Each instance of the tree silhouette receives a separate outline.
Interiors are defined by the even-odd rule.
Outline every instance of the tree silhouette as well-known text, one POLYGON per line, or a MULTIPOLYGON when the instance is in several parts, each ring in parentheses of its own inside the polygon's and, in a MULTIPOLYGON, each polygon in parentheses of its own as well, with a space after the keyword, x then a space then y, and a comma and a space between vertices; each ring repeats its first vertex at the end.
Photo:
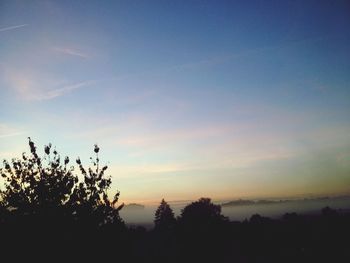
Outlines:
POLYGON ((112 223, 121 222, 121 218, 119 216, 119 212, 125 204, 122 204, 117 207, 115 206, 119 199, 120 192, 116 193, 112 201, 108 197, 108 190, 111 184, 111 177, 105 177, 105 171, 109 168, 105 165, 101 169, 100 165, 100 161, 98 156, 100 148, 95 144, 94 151, 96 156, 94 159, 90 158, 93 164, 94 168, 93 170, 90 166, 87 171, 82 164, 82 163, 79 157, 76 161, 80 171, 84 178, 84 181, 77 184, 74 189, 70 201, 72 206, 76 208, 77 215, 87 219, 92 220, 92 223, 99 225, 99 226, 112 223))
POLYGON ((212 203, 210 198, 200 198, 199 200, 188 205, 183 209, 181 214, 180 221, 185 224, 192 225, 198 225, 196 226, 206 225, 206 226, 224 222, 229 220, 221 214, 221 205, 216 205, 212 203))
POLYGON ((210 198, 201 198, 197 201, 193 202, 185 207, 182 211, 178 221, 178 239, 181 245, 179 249, 182 257, 186 257, 188 262, 225 262, 220 257, 222 249, 226 246, 226 239, 228 227, 228 219, 221 214, 221 206, 213 204, 210 198))
POLYGON ((36 146, 33 141, 29 138, 30 155, 23 153, 21 158, 15 158, 10 162, 3 160, 4 167, 0 169, 0 173, 4 181, 4 189, 0 191, 1 207, 12 212, 10 213, 17 216, 24 216, 37 215, 44 216, 48 215, 56 217, 68 217, 75 220, 88 219, 97 226, 101 226, 110 223, 122 223, 119 212, 123 205, 115 207, 119 197, 119 191, 110 202, 107 192, 111 184, 111 178, 104 176, 108 166, 100 167, 100 161, 98 157, 99 148, 96 144, 94 150, 96 155, 95 159, 91 159, 93 163, 94 169, 90 168, 86 170, 78 157, 77 163, 84 180, 80 182, 78 176, 74 173, 74 167, 69 165, 70 159, 66 156, 62 162, 60 156, 56 150, 52 150, 52 145, 50 144, 44 147, 45 157, 39 157, 36 146))
POLYGON ((350 262, 347 239, 350 234, 350 214, 345 210, 334 210, 328 207, 324 208, 321 216, 288 214, 281 219, 270 219, 256 214, 243 222, 231 222, 222 215, 220 206, 215 204, 208 198, 202 198, 186 206, 176 221, 173 211, 163 198, 155 214, 155 231, 148 231, 140 227, 127 229, 118 212, 124 205, 117 206, 119 191, 111 201, 107 196, 111 185, 111 177, 106 176, 107 166, 100 166, 99 153, 101 149, 95 144, 95 157, 91 159, 92 164, 90 168, 85 168, 80 159, 75 160, 78 168, 76 172, 68 157, 62 158, 50 144, 44 147, 44 155, 40 158, 34 144, 29 137, 29 154, 23 153, 21 158, 16 158, 9 161, 4 160, 0 173, 4 184, 0 191, 0 247, 14 262, 22 255, 29 261, 48 261, 54 258, 59 261, 71 260, 78 261, 94 260, 98 262, 116 260, 128 262, 261 262, 350 262))
POLYGON ((63 164, 59 155, 55 149, 51 156, 51 144, 45 146, 45 155, 42 159, 38 156, 36 147, 29 137, 29 145, 31 154, 29 156, 25 153, 22 154, 22 159, 14 158, 11 163, 6 160, 3 161, 5 167, 0 169, 1 176, 4 178, 5 189, 0 192, 1 198, 2 206, 8 209, 15 211, 19 215, 48 212, 54 209, 57 210, 69 202, 75 185, 78 181, 78 177, 73 174, 73 167, 68 167, 69 162, 69 158, 65 156, 63 164))
POLYGON ((155 219, 154 221, 156 230, 164 231, 173 229, 176 223, 176 220, 173 211, 167 202, 163 199, 162 200, 160 204, 155 213, 155 219))
POLYGON ((328 207, 324 207, 321 211, 323 216, 326 217, 334 217, 338 215, 338 214, 337 210, 331 208, 327 206, 328 207))

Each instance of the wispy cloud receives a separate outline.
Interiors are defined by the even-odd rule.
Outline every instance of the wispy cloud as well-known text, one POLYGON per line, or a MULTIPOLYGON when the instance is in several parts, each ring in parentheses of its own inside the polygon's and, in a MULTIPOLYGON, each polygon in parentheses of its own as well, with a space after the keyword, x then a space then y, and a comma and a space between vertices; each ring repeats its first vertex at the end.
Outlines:
POLYGON ((24 132, 17 129, 9 126, 10 125, 0 123, 0 139, 5 138, 16 136, 23 134, 24 132))
MULTIPOLYGON (((186 163, 176 162, 171 163, 160 163, 138 164, 129 165, 125 164, 120 164, 116 166, 111 166, 111 172, 118 175, 119 178, 137 178, 142 179, 146 175, 153 174, 153 175, 169 173, 177 172, 188 171, 193 169, 190 164, 186 163)), ((159 180, 165 179, 161 177, 156 178, 159 180)))
POLYGON ((173 66, 167 69, 174 70, 191 70, 203 67, 210 67, 222 64, 233 61, 233 60, 254 55, 265 52, 272 52, 276 50, 294 47, 294 46, 317 42, 324 40, 324 37, 319 37, 315 38, 310 38, 286 42, 276 45, 257 47, 239 51, 234 53, 228 53, 223 55, 219 55, 210 57, 195 61, 173 66))
POLYGON ((77 83, 70 85, 69 85, 59 88, 40 93, 33 96, 32 99, 37 100, 47 100, 54 99, 54 98, 62 96, 71 92, 77 89, 79 89, 90 84, 92 82, 90 81, 84 81, 82 82, 77 83))
POLYGON ((164 146, 170 143, 175 144, 182 142, 187 142, 193 140, 205 140, 211 138, 219 137, 232 131, 235 128, 228 126, 223 126, 219 127, 211 126, 207 126, 205 127, 190 128, 184 129, 179 129, 172 131, 168 131, 158 132, 152 131, 152 133, 146 134, 143 133, 141 134, 130 135, 126 137, 122 138, 116 142, 119 145, 140 147, 151 148, 156 148, 164 146))
POLYGON ((3 138, 11 137, 21 135, 24 133, 22 132, 12 132, 14 133, 0 134, 0 139, 3 138))
POLYGON ((0 28, 0 32, 2 32, 16 29, 28 26, 28 24, 22 24, 20 25, 10 26, 8 27, 0 28))
POLYGON ((69 48, 53 47, 52 49, 56 52, 67 55, 74 56, 86 59, 90 57, 89 56, 80 51, 76 49, 69 48))
POLYGON ((17 94, 21 99, 31 101, 39 101, 50 100, 70 93, 76 90, 89 85, 94 82, 90 80, 74 83, 70 83, 70 84, 65 81, 59 81, 53 76, 48 75, 35 72, 28 71, 14 70, 10 68, 5 68, 4 73, 4 79, 8 82, 8 86, 12 88, 17 94))

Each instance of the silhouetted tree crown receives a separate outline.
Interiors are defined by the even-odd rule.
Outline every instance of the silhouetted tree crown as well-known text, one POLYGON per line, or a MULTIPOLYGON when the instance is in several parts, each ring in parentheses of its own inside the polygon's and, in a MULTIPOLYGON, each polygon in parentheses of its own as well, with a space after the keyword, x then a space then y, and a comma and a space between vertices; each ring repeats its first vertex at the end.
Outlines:
POLYGON ((222 215, 220 205, 215 204, 208 198, 202 198, 186 206, 176 221, 173 211, 163 198, 155 214, 155 231, 147 231, 142 227, 126 228, 118 213, 123 205, 117 206, 119 191, 111 201, 107 196, 111 185, 111 177, 106 176, 107 166, 100 166, 99 154, 100 150, 96 144, 94 149, 95 157, 91 158, 92 166, 86 169, 80 159, 76 159, 77 171, 67 157, 62 158, 50 144, 44 147, 44 155, 40 158, 34 143, 29 139, 30 153, 8 161, 4 160, 0 172, 4 184, 0 189, 0 247, 4 257, 8 256, 11 262, 21 260, 21 256, 25 257, 22 261, 47 262, 54 258, 63 262, 69 260, 79 262, 87 261, 106 262, 118 261, 123 262, 251 262, 350 262, 348 239, 350 235, 350 214, 348 210, 335 210, 329 207, 323 208, 321 216, 313 215, 298 215, 294 213, 288 213, 281 219, 271 219, 256 214, 242 222, 230 222, 222 215))
POLYGON ((175 226, 176 222, 176 220, 173 211, 167 202, 163 199, 162 200, 160 204, 155 213, 155 219, 154 221, 156 230, 167 230, 171 229, 175 226))
POLYGON ((331 208, 327 206, 328 207, 324 207, 321 211, 323 216, 328 217, 333 217, 338 215, 338 214, 337 210, 331 208))
POLYGON ((210 198, 201 198, 197 201, 193 202, 185 207, 182 211, 180 218, 180 221, 185 224, 194 225, 210 225, 223 222, 229 219, 221 214, 221 205, 216 205, 212 203, 210 198))
POLYGON ((18 215, 51 214, 59 214, 77 219, 84 218, 93 218, 94 223, 100 226, 107 223, 122 222, 119 216, 119 210, 124 206, 122 205, 115 207, 119 197, 119 192, 114 196, 113 200, 109 200, 107 192, 111 184, 111 178, 104 176, 108 166, 100 167, 100 161, 98 156, 99 148, 96 144, 94 150, 96 157, 92 158, 93 168, 85 169, 79 157, 76 162, 83 177, 83 181, 79 180, 78 175, 74 174, 74 166, 70 165, 70 159, 66 156, 62 161, 61 157, 55 149, 52 152, 52 145, 50 144, 44 147, 45 157, 39 157, 36 146, 29 137, 29 142, 30 154, 23 153, 21 158, 15 158, 10 162, 3 160, 4 167, 0 169, 0 173, 4 181, 4 189, 0 191, 1 207, 18 215))

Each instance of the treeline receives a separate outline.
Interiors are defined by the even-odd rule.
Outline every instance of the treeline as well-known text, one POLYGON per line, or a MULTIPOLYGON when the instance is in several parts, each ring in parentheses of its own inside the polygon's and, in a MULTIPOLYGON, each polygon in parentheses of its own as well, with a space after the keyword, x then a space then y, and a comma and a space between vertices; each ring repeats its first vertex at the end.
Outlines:
POLYGON ((91 159, 91 167, 86 168, 80 159, 75 160, 76 166, 72 165, 68 157, 62 158, 51 145, 44 146, 44 156, 40 157, 34 144, 29 138, 30 154, 4 162, 0 172, 3 182, 0 192, 0 251, 3 259, 8 258, 11 262, 23 260, 30 261, 59 261, 160 262, 349 262, 350 215, 327 208, 322 210, 322 216, 300 216, 294 213, 286 214, 281 220, 274 220, 256 215, 242 222, 233 222, 221 214, 221 206, 213 204, 209 198, 202 198, 186 206, 178 217, 174 216, 172 209, 163 199, 155 213, 154 228, 149 231, 142 227, 127 227, 118 212, 123 208, 123 204, 118 204, 119 192, 110 200, 108 193, 111 185, 111 178, 106 175, 107 166, 101 166, 99 156, 99 148, 96 144, 94 149, 95 157, 91 159))

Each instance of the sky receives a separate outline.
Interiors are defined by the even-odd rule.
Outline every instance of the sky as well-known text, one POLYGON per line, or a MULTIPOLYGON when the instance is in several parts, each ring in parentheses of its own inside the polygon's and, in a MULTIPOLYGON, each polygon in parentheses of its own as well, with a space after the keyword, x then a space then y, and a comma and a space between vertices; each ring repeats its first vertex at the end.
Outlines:
POLYGON ((27 137, 31 137, 43 154, 43 146, 51 142, 62 156, 68 155, 72 159, 80 156, 84 165, 89 165, 95 143, 99 144, 101 162, 109 166, 108 173, 113 179, 111 193, 120 190, 122 201, 144 203, 162 200, 192 200, 204 196, 218 199, 337 195, 350 193, 350 6, 349 1, 99 1, 14 1, 1 0, 0 6, 0 159, 11 159, 29 151, 27 137))

